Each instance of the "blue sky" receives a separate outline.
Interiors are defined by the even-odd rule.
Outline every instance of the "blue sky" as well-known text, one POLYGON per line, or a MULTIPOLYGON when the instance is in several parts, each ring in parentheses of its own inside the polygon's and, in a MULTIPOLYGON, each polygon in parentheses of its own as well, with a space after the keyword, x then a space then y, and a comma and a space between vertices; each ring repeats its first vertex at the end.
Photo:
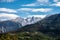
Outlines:
POLYGON ((29 15, 47 15, 60 13, 60 0, 0 0, 0 14, 4 13, 5 14, 14 14, 18 15, 22 17, 25 17, 29 15))

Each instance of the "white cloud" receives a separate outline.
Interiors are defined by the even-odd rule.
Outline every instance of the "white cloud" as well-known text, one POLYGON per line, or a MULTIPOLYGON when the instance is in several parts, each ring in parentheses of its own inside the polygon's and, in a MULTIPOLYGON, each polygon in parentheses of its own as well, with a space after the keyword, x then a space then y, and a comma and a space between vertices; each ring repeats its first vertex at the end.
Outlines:
POLYGON ((54 10, 50 8, 21 8, 17 10, 21 11, 25 11, 36 12, 48 12, 54 10))
POLYGON ((31 4, 21 5, 24 6, 37 6, 35 5, 37 4, 33 3, 31 4))
POLYGON ((38 17, 45 18, 47 15, 28 15, 28 17, 33 17, 31 16, 38 17))
POLYGON ((48 0, 37 0, 37 2, 44 2, 42 3, 46 2, 46 3, 50 1, 48 0))
POLYGON ((12 9, 4 8, 0 8, 0 12, 11 12, 16 13, 17 11, 12 9))
POLYGON ((52 10, 53 9, 47 8, 39 8, 41 9, 37 9, 31 10, 34 12, 48 12, 52 10))
POLYGON ((0 2, 14 2, 16 0, 0 0, 0 2))
POLYGON ((48 5, 50 3, 49 0, 36 0, 36 2, 30 4, 22 5, 23 6, 37 6, 44 5, 48 5))
POLYGON ((60 0, 53 0, 54 2, 58 2, 60 0))
POLYGON ((60 1, 58 0, 52 0, 54 3, 52 5, 50 0, 36 0, 36 2, 29 4, 21 5, 24 6, 52 6, 50 5, 55 6, 60 6, 60 1))
POLYGON ((18 11, 31 11, 33 9, 31 8, 22 8, 18 9, 18 11))
POLYGON ((11 14, 1 13, 0 16, 0 20, 3 20, 1 21, 6 20, 8 20, 15 19, 20 16, 13 14, 11 14))
POLYGON ((51 5, 52 6, 59 6, 60 8, 60 2, 58 2, 51 5))

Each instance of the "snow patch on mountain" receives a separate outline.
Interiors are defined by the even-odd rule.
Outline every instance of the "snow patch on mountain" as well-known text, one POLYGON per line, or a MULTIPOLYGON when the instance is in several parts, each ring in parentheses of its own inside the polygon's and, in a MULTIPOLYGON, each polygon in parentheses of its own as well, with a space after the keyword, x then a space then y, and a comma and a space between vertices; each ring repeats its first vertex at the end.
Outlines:
POLYGON ((30 15, 25 19, 27 24, 32 24, 37 22, 41 20, 47 16, 45 15, 30 15))
POLYGON ((22 26, 29 25, 29 24, 33 24, 41 20, 47 16, 45 15, 29 15, 25 18, 23 18, 15 14, 7 14, 4 13, 0 14, 0 21, 5 21, 9 20, 20 23, 22 26))

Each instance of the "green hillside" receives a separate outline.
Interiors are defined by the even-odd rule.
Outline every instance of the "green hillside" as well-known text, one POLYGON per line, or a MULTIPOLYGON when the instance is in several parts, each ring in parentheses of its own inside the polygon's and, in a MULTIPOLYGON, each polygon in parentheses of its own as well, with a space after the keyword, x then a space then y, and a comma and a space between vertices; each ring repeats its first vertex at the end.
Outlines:
POLYGON ((15 33, 11 34, 13 33, 1 34, 0 36, 0 40, 54 40, 55 38, 47 36, 42 33, 38 32, 22 32, 18 33, 15 33))

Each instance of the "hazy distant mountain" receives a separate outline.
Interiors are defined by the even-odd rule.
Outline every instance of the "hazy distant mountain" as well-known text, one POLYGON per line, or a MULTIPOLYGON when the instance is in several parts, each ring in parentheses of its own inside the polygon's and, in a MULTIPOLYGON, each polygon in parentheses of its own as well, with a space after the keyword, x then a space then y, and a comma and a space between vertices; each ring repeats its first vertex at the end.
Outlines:
POLYGON ((24 19, 24 18, 21 18, 21 17, 14 15, 9 14, 10 16, 7 16, 8 14, 1 14, 1 16, 0 16, 0 33, 11 32, 11 31, 14 31, 22 27, 22 26, 30 25, 30 24, 33 24, 41 20, 41 19, 44 19, 41 16, 31 16, 24 19), (4 15, 6 15, 4 16, 4 15), (12 17, 11 17, 12 16, 12 17))
POLYGON ((31 25, 27 25, 27 26, 21 28, 20 31, 38 31, 48 34, 46 35, 50 34, 49 35, 51 34, 55 36, 58 35, 60 34, 60 14, 55 14, 50 16, 49 16, 40 21, 36 23, 31 25), (55 35, 55 34, 56 34, 57 35, 55 35))
POLYGON ((16 31, 17 29, 22 27, 23 26, 19 23, 11 21, 3 21, 1 22, 0 23, 0 33, 4 33, 9 32, 16 31))

